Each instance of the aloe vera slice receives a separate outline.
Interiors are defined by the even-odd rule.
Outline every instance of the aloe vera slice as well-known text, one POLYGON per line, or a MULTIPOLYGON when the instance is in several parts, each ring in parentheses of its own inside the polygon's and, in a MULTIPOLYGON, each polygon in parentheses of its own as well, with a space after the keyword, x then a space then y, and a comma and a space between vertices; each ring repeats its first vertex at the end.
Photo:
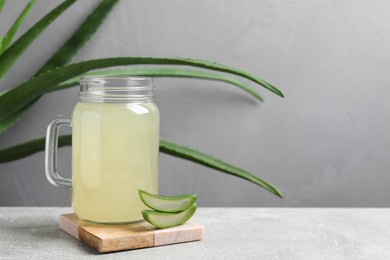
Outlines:
POLYGON ((187 209, 181 212, 177 213, 171 213, 161 212, 150 210, 144 210, 143 209, 142 214, 145 220, 154 226, 158 228, 167 228, 177 226, 183 224, 193 216, 197 208, 196 204, 195 203, 187 209))
POLYGON ((150 208, 161 212, 174 213, 179 212, 185 210, 191 206, 197 200, 196 194, 186 194, 172 197, 168 196, 164 196, 153 194, 139 189, 139 195, 144 204, 150 208))

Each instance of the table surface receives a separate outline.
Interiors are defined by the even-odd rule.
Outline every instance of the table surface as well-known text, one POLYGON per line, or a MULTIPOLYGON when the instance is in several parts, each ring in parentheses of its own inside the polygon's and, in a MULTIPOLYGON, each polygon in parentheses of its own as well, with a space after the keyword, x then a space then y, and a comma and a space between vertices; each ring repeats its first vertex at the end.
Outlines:
POLYGON ((237 208, 199 208, 193 219, 198 222, 203 224, 205 228, 205 239, 200 242, 194 242, 153 248, 149 248, 106 254, 99 254, 59 229, 58 222, 58 214, 71 212, 71 208, 38 208, 0 207, 0 259, 81 259, 93 257, 123 259, 276 259, 390 259, 390 209, 384 208, 237 208))

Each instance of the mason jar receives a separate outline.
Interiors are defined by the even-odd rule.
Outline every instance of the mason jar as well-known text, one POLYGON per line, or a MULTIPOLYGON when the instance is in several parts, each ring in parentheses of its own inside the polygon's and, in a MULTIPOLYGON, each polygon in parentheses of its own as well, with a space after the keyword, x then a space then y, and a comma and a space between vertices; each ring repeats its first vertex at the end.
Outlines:
POLYGON ((47 129, 46 150, 46 175, 50 183, 56 186, 63 186, 72 189, 72 208, 79 218, 84 220, 102 223, 125 223, 137 221, 142 219, 142 210, 147 208, 139 198, 138 191, 140 189, 157 194, 158 184, 159 121, 159 112, 157 107, 153 102, 153 83, 151 78, 112 76, 87 76, 80 79, 80 99, 74 108, 72 118, 58 117, 52 120, 47 129), (57 154, 58 128, 63 125, 72 126, 72 179, 67 179, 60 176, 57 171, 57 154))

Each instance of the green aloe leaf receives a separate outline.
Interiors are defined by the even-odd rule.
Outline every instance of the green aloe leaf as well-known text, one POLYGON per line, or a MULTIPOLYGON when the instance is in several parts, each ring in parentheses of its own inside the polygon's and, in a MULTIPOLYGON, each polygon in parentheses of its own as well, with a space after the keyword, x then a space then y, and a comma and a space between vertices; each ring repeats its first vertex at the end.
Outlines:
POLYGON ((0 121, 4 119, 41 95, 50 90, 50 88, 72 78, 94 69, 98 69, 107 67, 129 65, 137 65, 142 64, 150 65, 154 64, 161 65, 181 65, 205 68, 211 70, 226 72, 244 77, 270 89, 269 85, 276 89, 274 92, 282 96, 284 95, 269 83, 265 84, 263 80, 246 72, 222 65, 206 61, 189 59, 173 58, 159 58, 137 57, 122 57, 120 58, 112 58, 92 60, 76 63, 52 70, 42 74, 12 89, 0 97, 0 102, 2 105, 0 109, 0 121))
MULTIPOLYGON (((182 69, 174 68, 131 68, 129 69, 103 70, 88 73, 81 75, 84 76, 95 75, 118 76, 137 76, 160 77, 167 77, 188 78, 203 79, 207 80, 220 81, 228 83, 238 87, 254 97, 260 101, 264 101, 263 100, 259 93, 254 90, 248 86, 237 80, 233 78, 221 74, 199 71, 182 69)), ((80 76, 78 76, 62 83, 50 89, 50 91, 53 91, 70 87, 78 85, 80 80, 80 76)))
POLYGON ((163 140, 160 140, 160 152, 161 152, 177 157, 192 161, 199 164, 209 167, 246 180, 258 185, 276 195, 283 198, 283 194, 278 189, 268 182, 256 176, 245 170, 229 164, 225 162, 210 155, 208 155, 189 147, 186 147, 163 140))
MULTIPOLYGON (((10 115, 4 119, 0 122, 0 134, 4 132, 18 121, 21 116, 24 112, 28 110, 28 109, 32 104, 34 102, 31 102, 29 103, 20 109, 16 112, 10 115)), ((7 91, 0 92, 0 96, 1 96, 8 92, 10 90, 5 90, 7 91)))
POLYGON ((36 1, 37 0, 30 0, 30 1, 23 10, 8 31, 4 38, 1 49, 0 48, 0 53, 4 51, 9 45, 12 41, 14 36, 24 21, 28 14, 30 12, 36 1))
MULTIPOLYGON (((223 161, 189 147, 182 146, 178 144, 175 144, 165 140, 160 140, 160 152, 184 159, 203 165, 234 176, 239 177, 258 185, 276 195, 282 198, 283 194, 275 187, 271 184, 247 171, 227 163, 223 161)), ((1 150, 0 151, 0 163, 8 162, 19 159, 44 150, 45 148, 45 138, 42 138, 1 150)), ((71 145, 71 135, 59 136, 58 145, 59 147, 71 145)))
POLYGON ((197 198, 197 194, 185 194, 177 196, 164 196, 150 193, 146 191, 138 189, 138 193, 140 198, 145 205, 154 210, 157 211, 169 213, 175 213, 180 212, 187 209, 196 202, 197 198))
POLYGON ((190 207, 183 211, 176 213, 161 212, 153 210, 142 210, 142 214, 145 221, 149 222, 149 223, 157 228, 164 229, 164 228, 168 228, 180 225, 186 222, 193 216, 196 211, 197 207, 196 203, 195 203, 190 206, 190 207))
POLYGON ((46 15, 25 33, 16 41, 3 52, 0 56, 0 80, 2 80, 4 76, 15 62, 18 58, 27 48, 40 34, 46 28, 61 14, 70 6, 77 0, 66 0, 46 15))
MULTIPOLYGON (((57 52, 53 54, 51 58, 46 62, 36 74, 37 75, 47 71, 53 68, 62 66, 69 62, 85 45, 97 30, 114 6, 119 0, 103 0, 89 15, 79 27, 67 41, 59 48, 57 52)), ((30 102, 21 109, 18 110, 10 115, 5 119, 0 122, 0 133, 5 131, 18 121, 25 111, 39 99, 39 96, 36 99, 30 102)))
MULTIPOLYGON (((0 150, 0 163, 4 163, 20 159, 38 152, 43 151, 44 151, 45 147, 45 138, 39 138, 41 139, 36 139, 31 141, 20 144, 7 148, 0 150)), ((59 147, 72 145, 71 144, 71 135, 65 135, 63 136, 59 136, 58 143, 59 147)))
POLYGON ((47 71, 51 69, 59 67, 64 65, 70 62, 86 44, 94 34, 103 22, 118 0, 102 0, 100 3, 89 15, 72 35, 52 56, 42 67, 36 74, 37 75, 47 71))
MULTIPOLYGON (((243 90, 254 97, 260 101, 264 101, 263 100, 259 93, 254 90, 248 86, 237 80, 226 76, 222 74, 211 73, 207 72, 190 70, 181 69, 163 68, 134 68, 130 69, 105 70, 83 74, 84 75, 102 75, 121 76, 125 75, 130 76, 140 76, 163 77, 176 77, 195 78, 200 79, 220 81, 228 83, 236 86, 243 90)), ((36 100, 33 100, 23 108, 8 116, 0 122, 0 133, 4 132, 16 122, 21 116, 36 100)), ((78 76, 51 88, 47 91, 53 91, 68 88, 79 84, 79 76, 78 76)))
POLYGON ((0 12, 1 12, 5 3, 5 0, 0 0, 0 12))
POLYGON ((6 131, 7 130, 18 121, 24 112, 25 112, 29 109, 33 102, 29 103, 20 109, 16 112, 7 117, 0 122, 0 134, 6 131))

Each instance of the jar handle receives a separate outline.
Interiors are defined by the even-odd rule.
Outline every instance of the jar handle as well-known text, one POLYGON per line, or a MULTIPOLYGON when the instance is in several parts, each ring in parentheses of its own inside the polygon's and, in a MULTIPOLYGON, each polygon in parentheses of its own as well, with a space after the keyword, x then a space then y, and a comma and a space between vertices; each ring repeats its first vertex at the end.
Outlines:
POLYGON ((62 186, 70 189, 72 186, 72 179, 62 178, 57 171, 57 161, 58 139, 58 132, 59 128, 63 125, 67 125, 71 127, 71 119, 62 117, 63 116, 58 116, 50 122, 47 128, 46 136, 45 155, 45 169, 46 177, 51 184, 57 187, 62 186))

